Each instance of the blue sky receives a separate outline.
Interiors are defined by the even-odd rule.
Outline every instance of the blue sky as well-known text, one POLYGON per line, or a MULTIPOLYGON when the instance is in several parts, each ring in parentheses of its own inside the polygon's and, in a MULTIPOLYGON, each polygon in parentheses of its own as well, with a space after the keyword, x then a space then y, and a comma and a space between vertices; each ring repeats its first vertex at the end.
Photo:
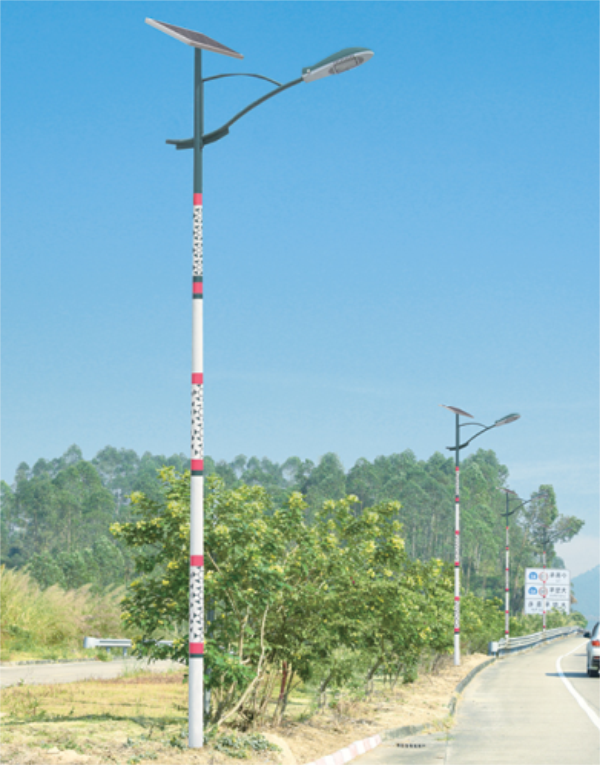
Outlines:
MULTIPOLYGON (((351 72, 293 88, 244 117, 224 140, 206 148, 204 187, 206 452, 217 459, 246 454, 281 461, 291 455, 314 459, 333 450, 349 469, 356 459, 412 449, 422 460, 453 442, 453 419, 438 403, 460 406, 486 424, 514 410, 523 415, 518 422, 485 435, 475 445, 494 449, 510 471, 509 486, 526 497, 544 482, 555 485, 561 512, 586 519, 583 533, 560 551, 575 575, 598 563, 598 4, 578 2, 2 2, 3 338, 3 479, 12 481, 17 464, 57 456, 77 442, 88 459, 107 444, 164 454, 189 451, 191 216, 191 154, 165 146, 164 139, 191 137, 193 50, 143 24, 147 16, 200 31, 245 54, 244 62, 205 53, 204 74, 254 71, 286 83, 304 67, 346 46, 367 46, 376 52, 371 62, 351 72)), ((270 87, 247 77, 207 83, 205 129, 213 130, 270 87)))

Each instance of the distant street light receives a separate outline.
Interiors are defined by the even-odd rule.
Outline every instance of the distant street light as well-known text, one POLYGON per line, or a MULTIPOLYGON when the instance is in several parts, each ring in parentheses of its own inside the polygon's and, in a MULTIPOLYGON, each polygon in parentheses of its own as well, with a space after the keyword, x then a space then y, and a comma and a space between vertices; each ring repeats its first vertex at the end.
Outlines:
POLYGON ((460 416, 472 418, 472 415, 458 408, 446 405, 439 405, 455 413, 455 446, 446 448, 455 452, 455 541, 454 548, 455 552, 454 569, 455 573, 454 580, 455 585, 454 592, 454 662, 456 666, 460 665, 460 465, 459 452, 480 435, 493 428, 513 422, 521 416, 515 413, 507 415, 488 426, 478 423, 459 423, 460 416), (460 445, 460 428, 468 425, 476 425, 483 428, 464 443, 460 445))
POLYGON ((193 149, 193 271, 192 298, 191 453, 190 550, 189 626, 189 748, 202 748, 203 741, 204 577, 203 506, 203 458, 204 454, 203 433, 204 429, 203 406, 203 185, 202 161, 204 146, 222 139, 229 133, 229 128, 244 115, 269 99, 293 86, 343 72, 362 64, 373 56, 373 52, 365 48, 347 48, 303 70, 301 77, 284 85, 261 75, 253 74, 222 74, 202 79, 202 49, 242 60, 242 55, 213 39, 194 31, 148 18, 145 23, 194 48, 194 133, 192 138, 183 140, 167 140, 179 150, 193 149), (247 76, 265 80, 277 85, 275 89, 253 102, 218 129, 204 134, 204 82, 232 76, 247 76))
POLYGON ((521 504, 509 512, 509 501, 511 496, 520 499, 516 493, 506 488, 501 487, 500 490, 505 493, 506 499, 505 519, 506 527, 505 573, 505 638, 509 643, 510 637, 510 627, 509 623, 510 611, 510 584, 509 561, 509 517, 513 515, 524 506, 534 500, 541 497, 547 497, 548 495, 542 492, 533 496, 528 500, 520 502, 521 504))

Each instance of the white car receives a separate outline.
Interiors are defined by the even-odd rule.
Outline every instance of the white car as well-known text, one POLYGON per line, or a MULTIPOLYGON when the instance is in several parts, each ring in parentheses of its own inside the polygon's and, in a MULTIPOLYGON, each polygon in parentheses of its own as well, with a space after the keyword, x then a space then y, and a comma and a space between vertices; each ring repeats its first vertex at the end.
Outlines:
POLYGON ((600 621, 594 627, 591 633, 587 631, 583 633, 583 637, 589 638, 587 645, 587 674, 591 677, 593 676, 598 677, 600 672, 600 621))

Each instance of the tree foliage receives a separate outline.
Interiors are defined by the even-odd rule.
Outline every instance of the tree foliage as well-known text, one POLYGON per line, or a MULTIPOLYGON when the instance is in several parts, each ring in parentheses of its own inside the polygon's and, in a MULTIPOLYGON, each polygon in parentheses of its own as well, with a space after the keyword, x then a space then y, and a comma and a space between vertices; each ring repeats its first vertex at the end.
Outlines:
MULTIPOLYGON (((55 584, 71 589, 87 582, 99 591, 109 583, 126 583, 131 579, 133 562, 130 550, 109 534, 110 523, 130 521, 133 508, 128 497, 137 492, 160 504, 165 490, 157 471, 163 466, 171 466, 181 473, 188 465, 185 455, 160 456, 107 446, 90 461, 85 461, 79 447, 73 446, 58 460, 38 460, 32 468, 21 463, 12 486, 2 483, 1 562, 12 568, 28 568, 43 587, 55 584)), ((325 501, 356 495, 355 514, 381 503, 400 502, 397 518, 402 523, 405 552, 414 561, 436 558, 452 562, 454 529, 454 461, 437 452, 427 460, 418 460, 410 449, 399 454, 359 460, 346 473, 336 454, 326 454, 316 463, 293 456, 282 463, 240 455, 230 462, 205 459, 205 474, 220 477, 226 489, 261 488, 267 493, 267 515, 284 506, 295 492, 303 495, 303 519, 311 525, 325 501)), ((483 598, 504 596, 505 496, 498 490, 508 483, 508 471, 492 450, 480 450, 463 459, 461 477, 462 580, 467 590, 483 598)), ((522 609, 524 568, 541 564, 545 534, 547 566, 562 567, 562 561, 555 554, 554 543, 572 538, 583 525, 580 519, 560 515, 552 486, 540 486, 534 493, 545 492, 548 497, 529 503, 510 519, 511 569, 511 611, 522 609)))
MULTIPOLYGON (((305 498, 298 492, 291 494, 283 506, 277 506, 263 487, 243 485, 227 489, 222 478, 215 475, 208 479, 205 504, 205 599, 209 614, 205 646, 209 686, 214 692, 213 719, 220 722, 235 713, 248 722, 263 713, 275 675, 285 666, 288 688, 294 677, 317 682, 322 694, 330 686, 342 683, 359 668, 367 685, 376 671, 410 680, 423 653, 446 654, 452 647, 453 577, 451 567, 439 559, 414 560, 406 553, 398 502, 381 502, 363 509, 355 495, 324 501, 307 522, 305 498)), ((137 630, 136 653, 157 658, 169 655, 187 662, 189 511, 189 476, 167 467, 160 472, 165 486, 164 497, 159 503, 139 493, 131 495, 136 517, 131 522, 113 524, 112 533, 133 549, 139 577, 132 584, 124 602, 124 620, 129 630, 137 630), (156 644, 156 639, 174 637, 173 648, 156 644)), ((498 606, 470 595, 465 604, 465 639, 477 647, 490 636, 490 618, 503 623, 498 606)))

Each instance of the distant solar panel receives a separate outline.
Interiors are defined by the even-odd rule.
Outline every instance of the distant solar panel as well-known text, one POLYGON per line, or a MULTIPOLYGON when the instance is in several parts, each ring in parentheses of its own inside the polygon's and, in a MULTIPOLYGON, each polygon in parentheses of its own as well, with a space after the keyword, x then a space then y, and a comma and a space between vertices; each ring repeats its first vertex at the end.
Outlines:
POLYGON ((457 414, 472 418, 474 416, 458 408, 446 405, 439 405, 457 414))
POLYGON ((242 59, 243 55, 238 53, 213 39, 200 33, 173 25, 147 18, 145 20, 147 24, 193 47, 202 49, 236 58, 242 59))

